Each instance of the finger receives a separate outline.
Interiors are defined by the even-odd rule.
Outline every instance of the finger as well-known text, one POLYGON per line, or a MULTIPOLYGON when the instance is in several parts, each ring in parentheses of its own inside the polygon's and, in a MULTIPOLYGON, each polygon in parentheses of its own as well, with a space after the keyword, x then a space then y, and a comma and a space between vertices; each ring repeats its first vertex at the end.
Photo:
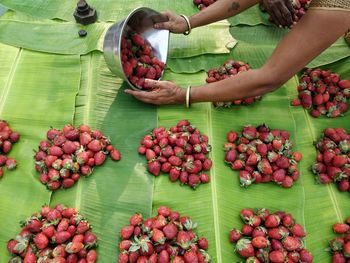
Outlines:
POLYGON ((171 28, 171 26, 173 22, 160 22, 162 23, 158 23, 154 24, 154 28, 157 29, 163 29, 170 30, 171 28))
POLYGON ((127 89, 126 88, 125 93, 129 94, 133 96, 137 99, 144 102, 148 103, 152 103, 152 100, 153 102, 155 98, 154 94, 151 93, 153 92, 138 91, 127 89))
POLYGON ((283 17, 279 9, 278 8, 274 8, 273 11, 274 14, 276 19, 279 26, 283 26, 284 27, 285 25, 285 21, 284 23, 283 17))
POLYGON ((283 6, 281 10, 280 10, 283 16, 282 17, 284 21, 284 24, 289 27, 293 24, 293 20, 292 15, 289 11, 287 7, 283 6))
POLYGON ((170 82, 168 81, 161 81, 150 79, 145 79, 145 85, 149 88, 154 88, 152 89, 158 88, 162 89, 167 87, 168 86, 170 82))
POLYGON ((269 9, 268 12, 270 15, 274 24, 278 25, 276 26, 280 25, 278 20, 273 10, 274 9, 269 9))
POLYGON ((154 24, 154 28, 159 29, 167 29, 169 30, 171 26, 171 22, 169 21, 173 18, 174 14, 173 13, 169 11, 166 11, 161 14, 163 18, 163 21, 159 22, 154 24))
POLYGON ((290 14, 294 15, 294 9, 292 5, 292 1, 288 0, 285 0, 286 7, 287 7, 290 13, 290 14))

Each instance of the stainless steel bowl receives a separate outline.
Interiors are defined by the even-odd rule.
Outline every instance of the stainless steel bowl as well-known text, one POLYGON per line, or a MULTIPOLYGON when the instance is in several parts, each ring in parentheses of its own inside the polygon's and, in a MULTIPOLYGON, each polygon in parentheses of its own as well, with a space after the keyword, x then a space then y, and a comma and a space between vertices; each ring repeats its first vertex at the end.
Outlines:
POLYGON ((130 83, 123 70, 121 58, 121 40, 123 36, 127 35, 131 32, 136 32, 142 35, 151 45, 155 53, 155 56, 162 62, 166 63, 168 50, 169 38, 169 30, 159 30, 152 28, 155 23, 167 21, 167 17, 165 17, 158 12, 149 8, 141 7, 134 10, 123 20, 111 26, 105 35, 103 47, 105 60, 109 68, 113 73, 122 78, 134 89, 139 90, 139 88, 130 83))

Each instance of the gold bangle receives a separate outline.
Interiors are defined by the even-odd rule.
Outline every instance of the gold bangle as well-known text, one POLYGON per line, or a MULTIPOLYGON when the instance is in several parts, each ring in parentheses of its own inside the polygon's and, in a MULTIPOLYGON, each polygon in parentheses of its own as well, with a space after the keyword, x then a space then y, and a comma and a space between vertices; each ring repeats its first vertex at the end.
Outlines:
POLYGON ((186 92, 186 107, 189 108, 190 108, 190 94, 191 86, 188 86, 186 92))
POLYGON ((187 35, 188 35, 190 34, 192 29, 190 23, 189 18, 186 16, 182 14, 180 16, 184 18, 187 24, 188 28, 189 29, 182 34, 187 35))

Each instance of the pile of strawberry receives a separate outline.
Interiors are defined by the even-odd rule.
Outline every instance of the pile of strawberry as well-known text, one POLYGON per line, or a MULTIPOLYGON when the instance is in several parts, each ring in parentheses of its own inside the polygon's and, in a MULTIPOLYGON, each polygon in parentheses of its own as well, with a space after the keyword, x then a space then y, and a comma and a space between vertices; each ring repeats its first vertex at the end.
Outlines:
POLYGON ((208 248, 208 243, 207 239, 203 237, 199 238, 193 230, 198 226, 187 216, 180 217, 180 213, 172 211, 169 207, 162 206, 158 208, 158 213, 157 217, 152 217, 148 219, 144 220, 140 214, 134 214, 130 219, 130 225, 123 227, 120 232, 122 241, 119 243, 120 253, 118 259, 118 263, 126 263, 130 262, 147 263, 145 262, 154 263, 161 262, 166 263, 170 262, 175 263, 192 263, 197 262, 206 263, 211 262, 210 255, 206 252, 208 248))
POLYGON ((0 178, 4 177, 3 176, 4 171, 3 170, 3 165, 4 167, 5 165, 8 170, 12 170, 16 168, 17 164, 16 160, 12 158, 6 156, 11 150, 14 143, 15 143, 20 139, 20 135, 18 132, 14 132, 10 127, 7 121, 4 120, 0 120, 0 178))
POLYGON ((36 163, 36 169, 40 174, 40 181, 53 191, 61 188, 70 188, 79 180, 81 175, 87 176, 92 173, 94 166, 99 166, 104 163, 108 154, 110 154, 111 158, 116 161, 120 160, 121 156, 119 151, 112 146, 109 139, 103 135, 102 131, 96 130, 91 130, 89 126, 85 125, 80 125, 78 129, 68 124, 63 127, 63 130, 55 129, 51 128, 47 133, 47 139, 40 142, 39 149, 34 156, 36 163))
POLYGON ((186 184, 195 189, 197 187, 202 183, 208 183, 211 179, 206 173, 202 173, 202 171, 208 171, 212 166, 212 161, 205 155, 210 151, 211 147, 208 143, 208 138, 206 135, 202 135, 198 129, 191 125, 189 121, 185 120, 181 120, 177 125, 172 127, 168 130, 164 127, 155 128, 150 134, 144 136, 141 140, 141 145, 138 149, 139 153, 145 156, 148 161, 148 171, 155 176, 159 176, 160 172, 169 173, 169 180, 175 183, 178 179, 182 184, 186 184))
POLYGON ((139 34, 133 33, 127 37, 123 37, 121 43, 121 56, 123 69, 126 76, 132 84, 141 89, 149 89, 150 87, 145 84, 145 78, 150 79, 158 79, 160 78, 165 67, 165 64, 156 57, 151 45, 139 34))
MULTIPOLYGON (((206 80, 207 83, 211 83, 219 81, 236 75, 240 72, 246 71, 250 69, 250 67, 247 63, 240 61, 236 61, 232 59, 226 61, 223 65, 218 68, 214 69, 210 69, 207 73, 208 76, 206 80)), ((232 105, 239 105, 243 104, 245 105, 249 105, 255 102, 256 101, 261 99, 261 96, 256 96, 258 97, 253 97, 240 100, 236 100, 232 102, 216 102, 215 101, 214 106, 219 107, 229 107, 232 105)))
POLYGON ((307 68, 299 80, 299 85, 297 88, 299 92, 299 98, 293 100, 291 105, 296 106, 300 105, 304 108, 309 110, 311 115, 316 118, 320 117, 320 115, 325 115, 332 118, 339 117, 348 110, 347 99, 350 99, 350 80, 341 80, 339 74, 319 69, 315 69, 307 68))
POLYGON ((257 127, 251 126, 245 126, 239 135, 235 131, 230 131, 227 135, 228 142, 224 144, 224 150, 226 151, 225 162, 229 164, 233 170, 240 170, 239 175, 241 187, 246 187, 254 183, 264 183, 272 181, 286 188, 292 187, 294 182, 298 179, 299 175, 297 164, 302 158, 301 153, 292 151, 292 143, 289 132, 277 129, 272 130, 264 124, 257 127))
POLYGON ((342 128, 326 128, 323 132, 319 140, 316 144, 317 154, 316 161, 312 167, 312 171, 316 176, 316 180, 321 183, 327 184, 333 182, 338 184, 339 190, 343 192, 350 191, 350 184, 349 180, 350 176, 350 133, 348 133, 342 128))
POLYGON ((349 261, 350 255, 350 217, 348 217, 345 221, 345 223, 335 223, 333 226, 333 231, 337 234, 343 235, 341 237, 337 237, 333 239, 329 242, 329 248, 328 250, 333 254, 332 258, 332 262, 337 263, 344 263, 349 261))
POLYGON ((203 10, 209 6, 217 1, 218 0, 193 0, 194 5, 196 5, 197 6, 199 10, 203 10))
POLYGON ((97 256, 95 248, 97 244, 97 237, 91 232, 91 228, 89 224, 82 216, 78 214, 74 208, 67 208, 60 204, 52 209, 47 206, 43 206, 40 212, 34 214, 25 221, 21 222, 22 228, 21 232, 15 238, 8 241, 7 246, 8 251, 13 254, 13 258, 8 262, 19 262, 32 263, 41 262, 46 263, 50 262, 61 263, 70 263, 74 262, 85 263, 93 263, 97 261, 97 256))
POLYGON ((241 230, 236 229, 232 229, 229 234, 230 242, 235 243, 235 251, 248 262, 257 263, 261 262, 282 263, 286 262, 305 263, 309 263, 313 261, 313 257, 311 253, 303 247, 303 238, 307 235, 301 225, 296 223, 292 215, 282 211, 278 211, 271 214, 267 208, 261 208, 255 212, 251 209, 244 209, 239 213, 244 224, 241 230))

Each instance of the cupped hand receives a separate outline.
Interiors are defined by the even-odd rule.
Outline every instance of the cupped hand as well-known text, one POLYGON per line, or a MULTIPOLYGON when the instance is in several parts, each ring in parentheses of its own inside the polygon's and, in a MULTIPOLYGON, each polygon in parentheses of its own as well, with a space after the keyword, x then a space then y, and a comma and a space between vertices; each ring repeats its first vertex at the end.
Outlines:
POLYGON ((274 23, 279 26, 282 27, 292 27, 294 23, 295 15, 294 16, 294 11, 291 0, 262 0, 262 3, 266 10, 271 16, 274 23))
POLYGON ((183 33, 188 30, 188 26, 186 20, 182 17, 181 16, 169 11, 162 13, 162 15, 166 17, 168 21, 164 22, 156 23, 154 26, 154 28, 159 29, 166 29, 173 33, 183 33))
POLYGON ((174 83, 169 81, 159 81, 147 79, 146 78, 145 83, 151 91, 139 91, 128 89, 125 90, 125 92, 132 95, 137 99, 143 102, 157 105, 170 104, 185 104, 186 90, 178 86, 174 83))

